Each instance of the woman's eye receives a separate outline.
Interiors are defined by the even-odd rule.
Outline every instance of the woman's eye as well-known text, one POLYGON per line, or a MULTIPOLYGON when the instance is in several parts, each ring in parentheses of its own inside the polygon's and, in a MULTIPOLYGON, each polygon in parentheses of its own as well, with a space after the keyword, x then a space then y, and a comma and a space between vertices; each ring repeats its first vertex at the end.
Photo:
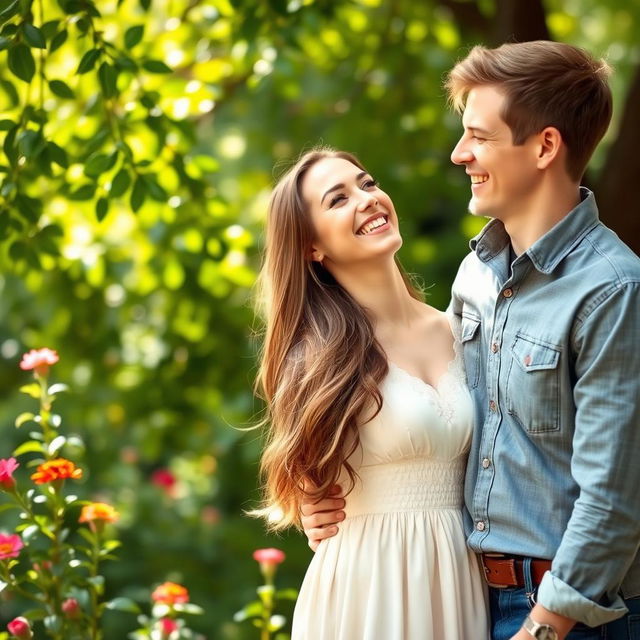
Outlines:
POLYGON ((369 179, 363 183, 363 188, 373 188, 377 186, 378 184, 378 182, 377 181, 373 179, 369 179))
POLYGON ((342 200, 346 200, 346 197, 342 194, 338 194, 331 199, 330 204, 330 208, 334 207, 337 204, 342 200))

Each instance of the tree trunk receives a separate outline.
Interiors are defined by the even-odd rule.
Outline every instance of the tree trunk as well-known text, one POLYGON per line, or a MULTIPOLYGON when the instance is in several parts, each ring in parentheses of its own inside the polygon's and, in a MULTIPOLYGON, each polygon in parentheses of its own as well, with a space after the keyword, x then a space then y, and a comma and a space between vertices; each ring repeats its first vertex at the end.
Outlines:
POLYGON ((494 23, 495 38, 498 43, 509 42, 522 42, 536 40, 549 40, 550 36, 546 21, 545 11, 541 0, 496 0, 496 19, 494 23))
POLYGON ((609 149, 605 165, 597 182, 596 195, 602 220, 618 234, 636 253, 640 255, 640 196, 635 182, 638 178, 638 151, 640 147, 640 87, 640 64, 638 66, 629 89, 617 136, 609 149))

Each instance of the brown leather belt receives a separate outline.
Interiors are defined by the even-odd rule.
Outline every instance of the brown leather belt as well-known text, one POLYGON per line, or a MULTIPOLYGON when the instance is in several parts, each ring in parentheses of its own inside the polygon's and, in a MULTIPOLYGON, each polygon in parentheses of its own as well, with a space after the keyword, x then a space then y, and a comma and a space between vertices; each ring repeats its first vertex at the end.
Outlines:
MULTIPOLYGON (((492 587, 498 588, 517 587, 525 587, 523 567, 525 558, 518 556, 510 556, 499 554, 494 554, 482 553, 481 559, 487 584, 492 587)), ((533 586, 538 586, 546 572, 551 569, 551 561, 540 559, 531 559, 531 573, 533 586)))

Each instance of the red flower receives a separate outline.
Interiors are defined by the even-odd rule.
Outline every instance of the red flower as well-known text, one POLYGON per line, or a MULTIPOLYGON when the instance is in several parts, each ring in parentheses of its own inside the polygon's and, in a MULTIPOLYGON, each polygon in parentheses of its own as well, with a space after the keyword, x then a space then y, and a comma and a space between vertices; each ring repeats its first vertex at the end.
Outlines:
POLYGON ((61 607, 63 612, 67 618, 72 619, 78 619, 81 614, 81 610, 80 606, 78 602, 75 598, 68 598, 62 603, 61 607))
POLYGON ((82 477, 82 469, 76 468, 74 463, 63 458, 59 458, 44 463, 38 466, 36 473, 31 475, 31 479, 37 484, 42 484, 68 478, 78 479, 82 477))
POLYGON ((185 603, 189 602, 189 594, 186 588, 178 584, 171 582, 165 582, 157 587, 153 592, 151 596, 152 600, 157 603, 171 605, 185 603))
POLYGON ((40 375, 45 375, 48 373, 49 367, 59 361, 59 357, 56 351, 48 348, 43 348, 38 350, 33 349, 23 355, 22 361, 20 363, 20 368, 24 370, 35 370, 36 373, 40 375))
POLYGON ((18 617, 8 623, 7 628, 8 630, 14 637, 22 639, 28 639, 33 638, 30 625, 27 619, 23 617, 18 617))
POLYGON ((12 457, 8 459, 0 459, 0 487, 6 490, 10 490, 14 488, 16 483, 12 473, 20 466, 17 462, 15 458, 12 457))
POLYGON ((3 559, 14 558, 18 556, 20 551, 24 546, 24 545, 20 536, 16 534, 9 534, 0 533, 0 560, 3 559))
POLYGON ((105 503, 96 502, 83 506, 79 520, 82 523, 92 522, 98 520, 108 522, 116 522, 119 518, 119 513, 110 505, 105 503))

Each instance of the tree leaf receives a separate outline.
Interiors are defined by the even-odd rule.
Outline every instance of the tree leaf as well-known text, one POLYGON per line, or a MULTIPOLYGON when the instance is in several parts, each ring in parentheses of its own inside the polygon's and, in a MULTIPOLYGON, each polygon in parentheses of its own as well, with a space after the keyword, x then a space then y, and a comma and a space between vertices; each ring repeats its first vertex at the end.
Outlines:
POLYGON ((106 216, 108 212, 108 208, 109 204, 107 197, 100 197, 96 203, 96 217, 98 221, 102 221, 106 216))
POLYGON ((113 66, 106 62, 103 62, 99 68, 98 75, 101 87, 104 97, 108 99, 114 97, 117 93, 117 84, 118 70, 113 66))
POLYGON ((146 197, 147 191, 145 183, 142 177, 138 176, 134 184, 130 198, 130 205, 133 211, 137 212, 143 204, 146 197))
POLYGON ((62 46, 67 39, 68 33, 66 29, 63 29, 56 34, 52 39, 49 48, 50 53, 52 53, 62 46))
POLYGON ((102 153, 95 153, 87 159, 87 161, 84 167, 84 173, 89 177, 95 178, 108 170, 111 159, 109 155, 102 153))
POLYGON ((59 97, 70 99, 75 98, 75 94, 71 88, 64 82, 60 80, 49 80, 49 87, 52 92, 59 97))
POLYGON ((72 192, 68 194, 69 199, 76 201, 83 201, 90 200, 94 197, 96 189, 96 185, 92 183, 88 183, 81 186, 72 192))
POLYGON ((36 48, 46 49, 46 41, 42 32, 39 28, 34 25, 26 22, 23 26, 23 30, 24 36, 26 41, 31 47, 36 48))
POLYGON ((82 74, 86 73, 90 71, 94 68, 97 61, 100 55, 100 49, 91 49, 84 54, 79 64, 77 69, 76 74, 82 74))
POLYGON ((140 614, 141 610, 139 606, 132 600, 128 598, 122 597, 117 597, 105 603, 104 606, 107 609, 127 612, 136 614, 140 614))
POLYGON ((10 71, 17 77, 26 82, 30 82, 35 74, 35 62, 30 49, 27 45, 19 43, 8 50, 8 63, 10 71))
POLYGON ((119 197, 125 193, 131 184, 131 179, 129 173, 125 168, 121 168, 113 178, 110 189, 109 194, 111 198, 119 197))
POLYGON ((57 164, 61 167, 66 169, 69 165, 68 161, 67 152, 53 141, 48 141, 47 146, 51 160, 57 164))
POLYGON ((144 25, 138 25, 130 27, 126 30, 124 40, 126 49, 130 49, 136 46, 141 40, 143 36, 144 32, 144 25))
POLYGON ((0 24, 3 24, 17 13, 19 8, 19 0, 15 0, 0 12, 0 24))
POLYGON ((145 70, 151 73, 161 74, 172 73, 172 69, 166 65, 163 61, 155 60, 146 60, 142 65, 145 70))

